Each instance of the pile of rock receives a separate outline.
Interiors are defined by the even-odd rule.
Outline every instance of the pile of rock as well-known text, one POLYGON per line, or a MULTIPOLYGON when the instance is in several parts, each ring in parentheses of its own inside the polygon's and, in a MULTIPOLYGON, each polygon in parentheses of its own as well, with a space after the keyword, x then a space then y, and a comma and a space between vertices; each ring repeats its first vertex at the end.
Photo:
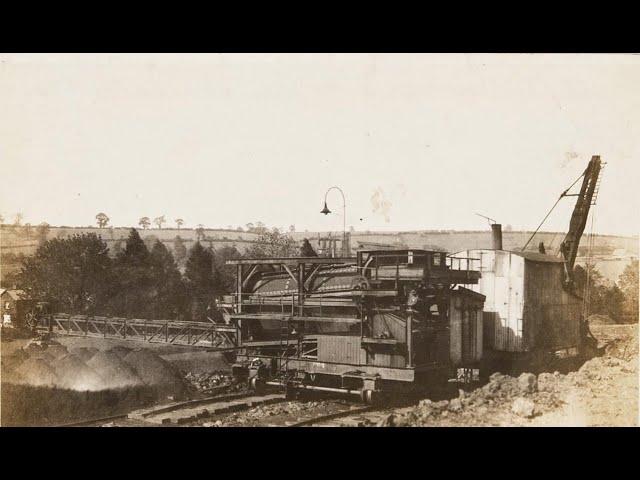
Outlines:
MULTIPOLYGON (((315 409, 325 410, 333 403, 326 401, 309 401, 307 402, 294 401, 280 403, 260 405, 244 412, 238 412, 231 415, 225 419, 225 425, 248 425, 266 418, 278 416, 285 416, 290 415, 296 418, 302 412, 315 409)), ((221 425, 212 424, 204 426, 221 426, 221 425)))
POLYGON ((198 373, 188 372, 183 375, 186 381, 193 390, 207 394, 219 389, 221 387, 233 385, 233 376, 224 372, 218 372, 198 373))
POLYGON ((457 398, 448 400, 434 401, 427 399, 421 401, 414 410, 404 414, 391 414, 379 422, 378 426, 415 426, 438 425, 494 425, 509 424, 514 416, 525 419, 530 419, 562 404, 561 400, 555 392, 555 388, 549 388, 550 382, 545 376, 543 380, 545 391, 539 390, 539 378, 531 373, 524 373, 517 378, 495 372, 483 387, 467 392, 460 390, 457 398))

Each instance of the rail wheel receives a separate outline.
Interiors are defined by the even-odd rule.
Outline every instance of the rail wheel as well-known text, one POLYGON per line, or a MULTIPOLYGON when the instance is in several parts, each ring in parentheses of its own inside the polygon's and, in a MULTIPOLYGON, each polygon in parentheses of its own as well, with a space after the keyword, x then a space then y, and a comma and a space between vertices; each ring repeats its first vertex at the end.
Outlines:
POLYGON ((297 400, 298 392, 296 388, 289 384, 285 384, 285 399, 290 401, 297 400))
POLYGON ((368 405, 380 405, 382 398, 381 392, 367 389, 361 391, 361 397, 362 401, 368 405))
POLYGON ((263 380, 261 379, 256 375, 249 380, 249 385, 251 390, 258 394, 262 393, 264 390, 265 385, 264 384, 263 380))

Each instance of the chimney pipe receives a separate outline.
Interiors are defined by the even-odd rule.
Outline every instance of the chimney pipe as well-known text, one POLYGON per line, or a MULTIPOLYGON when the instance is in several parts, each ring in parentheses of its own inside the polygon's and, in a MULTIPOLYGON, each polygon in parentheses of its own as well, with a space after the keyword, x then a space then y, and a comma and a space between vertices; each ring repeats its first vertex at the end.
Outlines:
POLYGON ((495 224, 491 224, 492 232, 492 248, 495 250, 503 250, 502 241, 502 237, 501 224, 493 223, 495 224))

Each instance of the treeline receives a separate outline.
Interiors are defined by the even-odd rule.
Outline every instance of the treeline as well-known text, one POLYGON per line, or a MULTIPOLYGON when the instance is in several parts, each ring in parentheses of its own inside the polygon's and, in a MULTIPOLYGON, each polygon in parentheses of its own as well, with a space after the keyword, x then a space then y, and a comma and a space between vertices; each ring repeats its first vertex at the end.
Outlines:
MULTIPOLYGON (((225 264, 226 260, 243 257, 235 247, 205 248, 197 241, 187 253, 183 244, 177 251, 179 256, 186 255, 185 274, 181 274, 173 255, 161 241, 157 240, 149 249, 136 230, 132 228, 124 246, 112 257, 105 242, 94 233, 83 234, 49 240, 40 245, 34 255, 22 259, 21 268, 14 280, 18 287, 24 290, 27 298, 50 302, 56 310, 73 314, 117 316, 133 318, 194 320, 219 319, 220 314, 214 307, 216 297, 233 292, 235 285, 235 268, 225 264)), ((252 257, 304 255, 311 256, 316 255, 308 241, 304 242, 302 249, 298 249, 296 242, 289 236, 274 231, 265 233, 246 255, 252 257)))
POLYGON ((588 285, 587 290, 587 270, 581 266, 576 266, 574 270, 575 283, 577 292, 588 300, 587 308, 590 315, 594 314, 608 316, 614 323, 631 323, 638 322, 639 312, 639 263, 636 258, 627 266, 616 283, 607 281, 594 266, 589 266, 588 285))

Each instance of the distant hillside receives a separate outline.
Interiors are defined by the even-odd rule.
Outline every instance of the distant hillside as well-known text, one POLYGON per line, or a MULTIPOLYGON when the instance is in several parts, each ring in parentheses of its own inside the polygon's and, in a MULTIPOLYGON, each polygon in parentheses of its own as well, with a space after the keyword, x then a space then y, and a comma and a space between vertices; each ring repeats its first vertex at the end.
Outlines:
MULTIPOLYGON (((361 242, 454 252, 471 248, 491 248, 491 234, 489 230, 479 231, 425 231, 404 232, 351 232, 351 245, 354 251, 361 242)), ((38 227, 15 227, 3 224, 0 228, 0 251, 3 268, 2 276, 13 267, 15 257, 19 254, 29 255, 34 253, 42 239, 63 238, 74 234, 87 233, 95 233, 103 239, 112 251, 123 245, 131 228, 119 227, 106 228, 88 227, 50 227, 46 233, 38 231, 38 227)), ((638 257, 638 237, 628 237, 604 235, 594 235, 592 254, 601 273, 614 282, 630 259, 638 257)), ((233 245, 242 253, 255 242, 259 235, 253 232, 222 229, 203 229, 200 233, 201 242, 206 246, 217 248, 233 245)), ((138 229, 142 239, 149 244, 159 238, 171 251, 176 236, 181 236, 188 250, 198 238, 198 231, 194 229, 158 228, 138 229)), ((555 254, 565 234, 561 232, 539 232, 527 249, 537 249, 540 241, 544 242, 547 253, 555 254)), ((503 236, 503 248, 507 250, 521 249, 532 232, 524 232, 504 231, 503 236)), ((315 249, 318 237, 327 235, 327 232, 293 232, 292 237, 300 242, 305 238, 309 239, 315 249)), ((577 262, 584 263, 585 246, 584 238, 577 262)), ((341 237, 343 232, 331 232, 332 236, 341 237)))

